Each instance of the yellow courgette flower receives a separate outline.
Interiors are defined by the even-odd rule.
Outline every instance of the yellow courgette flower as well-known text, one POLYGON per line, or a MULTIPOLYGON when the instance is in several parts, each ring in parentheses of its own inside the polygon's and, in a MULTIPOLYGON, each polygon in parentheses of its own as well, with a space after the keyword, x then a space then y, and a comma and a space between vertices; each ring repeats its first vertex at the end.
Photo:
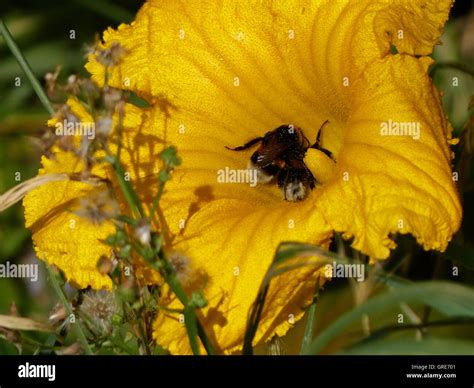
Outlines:
MULTIPOLYGON (((166 143, 175 145, 183 162, 168 183, 160 206, 168 229, 170 253, 181 257, 180 264, 201 275, 208 305, 199 316, 217 348, 228 353, 241 347, 247 314, 280 241, 303 241, 327 247, 334 232, 342 232, 345 238, 353 238, 352 246, 374 259, 385 259, 395 244, 390 236, 396 233, 411 233, 425 249, 444 250, 460 223, 461 209, 451 170, 452 129, 441 106, 440 96, 426 72, 433 61, 428 57, 439 38, 453 2, 449 0, 246 0, 200 0, 194 1, 150 0, 142 7, 133 23, 104 32, 104 48, 120 42, 126 53, 121 64, 109 70, 109 83, 115 87, 132 91, 150 103, 150 108, 126 107, 123 161, 148 209, 157 187, 153 175, 161 168, 157 155, 166 143), (322 123, 329 119, 321 134, 321 145, 332 152, 335 162, 320 151, 309 149, 305 161, 320 184, 301 202, 286 202, 276 184, 219 183, 218 171, 245 169, 253 150, 238 153, 225 148, 239 146, 285 123, 301 128, 312 143, 322 123)), ((69 279, 82 286, 109 287, 108 279, 94 270, 98 256, 109 249, 96 241, 111 232, 107 223, 98 228, 86 220, 77 221, 73 237, 67 225, 66 203, 86 194, 90 188, 79 182, 53 183, 34 190, 25 201, 26 213, 40 257, 57 264, 69 279)), ((273 280, 255 342, 270 339, 275 333, 281 336, 301 317, 312 296, 318 271, 310 268, 290 272, 273 280)), ((190 353, 184 326, 175 314, 159 313, 154 329, 155 339, 174 353, 190 353)), ((56 162, 44 159, 44 171, 70 171, 70 156, 60 153, 56 162)), ((87 67, 97 84, 104 84, 104 66, 91 56, 87 67)), ((166 290, 160 303, 173 307, 180 306, 166 290)))

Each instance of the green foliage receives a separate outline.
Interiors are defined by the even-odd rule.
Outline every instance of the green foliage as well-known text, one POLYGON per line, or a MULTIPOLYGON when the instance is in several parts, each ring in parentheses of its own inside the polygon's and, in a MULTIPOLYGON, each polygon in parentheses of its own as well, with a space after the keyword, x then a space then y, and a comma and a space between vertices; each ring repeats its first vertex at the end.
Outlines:
POLYGON ((474 289, 451 282, 440 282, 430 281, 404 285, 371 298, 363 304, 353 309, 340 317, 316 337, 308 349, 307 353, 314 354, 320 353, 329 342, 345 330, 355 323, 360 321, 364 315, 371 316, 374 314, 386 313, 387 309, 395 305, 402 303, 421 303, 435 309, 449 317, 474 317, 474 289))

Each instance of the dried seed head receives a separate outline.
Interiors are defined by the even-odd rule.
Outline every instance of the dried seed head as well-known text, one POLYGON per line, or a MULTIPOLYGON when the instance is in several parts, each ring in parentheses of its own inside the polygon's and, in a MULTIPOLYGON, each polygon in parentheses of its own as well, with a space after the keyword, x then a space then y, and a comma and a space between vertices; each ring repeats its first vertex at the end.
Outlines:
POLYGON ((112 198, 108 190, 94 190, 88 195, 80 199, 78 209, 73 212, 79 216, 87 219, 94 224, 99 225, 105 221, 115 217, 119 212, 119 206, 115 199, 112 198))
POLYGON ((91 79, 85 78, 81 78, 80 80, 80 84, 83 91, 87 96, 90 96, 96 98, 100 95, 100 88, 91 79))
POLYGON ((91 51, 95 54, 97 61, 106 67, 111 67, 115 66, 119 64, 123 55, 125 54, 126 50, 117 42, 113 42, 109 48, 105 49, 100 49, 96 47, 91 51))
POLYGON ((112 130, 113 125, 113 121, 111 117, 107 116, 105 117, 99 117, 96 123, 96 136, 104 139, 108 137, 112 130))
POLYGON ((117 309, 117 302, 115 296, 115 294, 104 290, 97 291, 93 290, 90 290, 85 293, 82 303, 79 307, 79 313, 81 317, 91 330, 94 333, 101 336, 109 334, 112 329, 112 318, 117 309))
POLYGON ((134 231, 135 237, 139 240, 141 244, 145 245, 149 245, 151 238, 151 226, 149 222, 145 219, 141 219, 137 224, 134 231))
POLYGON ((98 261, 97 263, 97 267, 98 271, 102 274, 107 274, 111 273, 114 269, 116 265, 111 259, 105 256, 101 256, 98 261))
POLYGON ((106 85, 103 89, 103 99, 105 107, 107 111, 113 113, 116 109, 116 107, 124 98, 122 90, 116 88, 110 87, 106 85))
POLYGON ((55 71, 54 73, 47 73, 45 76, 45 84, 47 93, 50 98, 54 99, 56 95, 58 89, 58 85, 57 81, 61 70, 61 66, 58 66, 55 71))
POLYGON ((176 273, 176 277, 183 287, 189 292, 193 292, 197 290, 202 290, 205 288, 208 281, 208 276, 207 272, 200 268, 196 268, 193 264, 192 259, 180 252, 172 251, 167 253, 167 257, 170 263, 173 267, 176 273))
MULTIPOLYGON (((58 132, 58 128, 49 128, 44 135, 42 140, 44 144, 43 148, 47 151, 54 145, 56 145, 62 150, 66 152, 76 152, 76 146, 74 143, 74 136, 67 136, 62 132, 58 132)), ((56 110, 53 119, 57 120, 58 125, 65 121, 72 124, 76 125, 80 120, 71 112, 69 106, 65 104, 61 104, 56 110)))
POLYGON ((192 277, 192 272, 190 260, 188 257, 177 251, 174 251, 168 254, 168 259, 173 267, 176 273, 178 280, 184 285, 190 282, 192 277))
POLYGON ((81 89, 81 83, 80 78, 76 75, 75 74, 71 74, 68 78, 67 80, 67 84, 65 85, 64 90, 66 93, 74 95, 78 95, 80 93, 81 89))

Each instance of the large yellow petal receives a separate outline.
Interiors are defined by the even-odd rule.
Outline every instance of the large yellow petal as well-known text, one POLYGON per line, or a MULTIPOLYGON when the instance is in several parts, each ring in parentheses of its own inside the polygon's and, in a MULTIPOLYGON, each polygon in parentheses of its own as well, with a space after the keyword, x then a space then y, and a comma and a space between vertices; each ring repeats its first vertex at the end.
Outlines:
MULTIPOLYGON (((64 272, 66 279, 79 288, 84 288, 91 286, 96 289, 111 288, 111 281, 109 277, 102 274, 97 270, 97 262, 102 255, 109 257, 112 249, 99 241, 115 231, 113 223, 107 222, 97 225, 87 218, 81 217, 75 213, 80 207, 80 200, 94 200, 94 194, 99 188, 91 184, 78 181, 65 181, 49 182, 33 190, 24 199, 26 226, 31 229, 36 252, 39 258, 57 266, 64 272)), ((74 154, 61 152, 56 155, 55 161, 43 157, 42 161, 43 167, 39 174, 52 173, 66 173, 70 174, 79 173, 83 170, 83 165, 74 154)), ((99 175, 101 171, 93 171, 99 175)))
POLYGON ((386 258, 394 244, 388 236, 392 233, 412 233, 426 249, 444 250, 453 233, 458 229, 461 217, 461 209, 456 189, 452 179, 450 162, 452 157, 448 144, 451 129, 441 108, 439 94, 426 73, 432 59, 395 55, 375 62, 367 68, 354 87, 351 118, 347 122, 346 135, 334 177, 323 189, 317 203, 328 221, 335 230, 344 232, 347 237, 355 237, 354 247, 376 258, 386 258), (383 125, 390 122, 409 123, 413 132, 396 136, 392 125, 392 134, 383 132, 383 125))
MULTIPOLYGON (((246 315, 279 241, 291 239, 326 244, 334 229, 354 238, 354 246, 375 258, 384 258, 394 244, 388 235, 393 232, 412 233, 425 248, 443 249, 459 225, 460 206, 450 174, 449 126, 443 114, 438 96, 426 74, 429 60, 415 57, 430 54, 448 14, 452 1, 204 1, 147 1, 132 25, 122 25, 116 30, 109 29, 104 35, 105 47, 118 40, 128 52, 120 66, 110 69, 112 86, 133 90, 153 105, 143 113, 139 133, 157 137, 177 146, 184 163, 176 171, 163 198, 163 213, 169 225, 173 248, 188 256, 193 268, 201 270, 207 280, 205 291, 211 307, 204 311, 206 329, 213 330, 222 350, 229 351, 241 345, 246 315), (327 118, 331 121, 322 134, 322 144, 336 155, 336 168, 324 159, 325 167, 319 172, 318 153, 308 153, 308 164, 325 184, 312 192, 304 202, 295 204, 284 203, 276 186, 217 184, 216 173, 223 168, 244 168, 251 152, 235 153, 223 147, 240 145, 286 122, 302 127, 309 139, 314 139, 319 127, 327 118), (387 120, 417 122, 421 125, 421 138, 380 136, 380 123, 387 120), (396 46, 400 55, 390 55, 390 44, 396 46), (234 267, 240 267, 240 276, 234 276, 234 267)), ((268 339, 275 331, 283 333, 288 327, 286 306, 292 306, 296 318, 310 297, 310 286, 317 274, 306 270, 293 273, 299 287, 282 279, 274 282, 274 298, 270 300, 257 339, 268 339)), ((188 352, 184 329, 180 327, 176 316, 160 315, 155 326, 156 339, 175 352, 188 352)), ((130 170, 143 163, 150 163, 151 152, 144 151, 133 159, 125 153, 124 161, 130 170)), ((91 57, 87 67, 97 82, 103 82, 105 69, 91 57)), ((133 131, 128 134, 137 147, 154 146, 154 141, 133 139, 133 131)), ((150 186, 142 184, 142 193, 151 190, 150 186)), ((152 181, 144 174, 142 183, 152 181)), ((162 300, 169 303, 170 294, 162 300)))
MULTIPOLYGON (((49 182, 31 191, 24 199, 26 226, 30 228, 36 252, 39 258, 57 266, 64 272, 66 280, 80 288, 92 287, 96 289, 111 288, 112 283, 109 277, 99 272, 97 268, 97 262, 101 256, 111 257, 111 248, 100 242, 115 231, 115 227, 111 221, 104 222, 99 225, 83 216, 78 215, 85 202, 92 202, 96 200, 96 195, 104 189, 103 185, 97 185, 72 179, 63 181, 49 182)), ((72 152, 65 152, 54 146, 52 158, 43 157, 39 175, 47 174, 62 173, 79 176, 84 170, 84 162, 72 152)), ((93 119, 82 104, 76 98, 72 98, 67 101, 68 109, 83 123, 92 123, 93 119)), ((93 166, 91 173, 94 177, 104 179, 109 178, 104 164, 93 166)), ((74 136, 72 143, 79 147, 81 140, 80 136, 74 136)), ((58 121, 55 117, 48 122, 49 126, 53 128, 58 121)))

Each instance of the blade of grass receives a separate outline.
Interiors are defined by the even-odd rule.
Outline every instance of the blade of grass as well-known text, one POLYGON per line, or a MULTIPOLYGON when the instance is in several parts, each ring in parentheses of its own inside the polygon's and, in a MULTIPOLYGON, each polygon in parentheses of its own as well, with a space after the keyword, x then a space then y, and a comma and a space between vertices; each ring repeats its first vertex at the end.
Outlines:
POLYGON ((470 341, 465 339, 455 338, 431 337, 419 341, 409 338, 398 338, 380 341, 376 341, 358 346, 350 349, 341 354, 348 355, 401 355, 405 356, 410 355, 474 355, 474 341, 470 341))
POLYGON ((267 293, 268 293, 269 285, 266 285, 259 293, 252 309, 251 309, 249 318, 247 324, 247 326, 244 337, 243 351, 243 355, 253 355, 253 340, 255 337, 257 331, 264 305, 267 293))
POLYGON ((136 219, 140 219, 144 217, 144 211, 142 206, 134 189, 129 181, 125 179, 125 172, 121 164, 117 158, 113 157, 109 157, 108 160, 112 165, 120 188, 132 212, 136 219))
POLYGON ((161 251, 160 255, 160 259, 163 264, 163 267, 160 272, 168 284, 185 308, 184 312, 185 316, 185 323, 190 343, 193 353, 197 355, 200 353, 197 341, 197 337, 199 337, 206 350, 209 355, 215 354, 215 351, 201 324, 197 318, 195 307, 190 306, 190 302, 188 297, 177 278, 173 267, 161 251))
POLYGON ((415 283, 406 286, 402 286, 374 297, 344 314, 336 320, 317 336, 308 349, 304 354, 319 354, 334 338, 342 333, 346 329, 360 320, 363 315, 367 315, 379 313, 402 302, 408 303, 412 302, 426 304, 448 316, 455 317, 474 317, 474 310, 472 307, 474 300, 474 289, 451 282, 431 281, 415 283))
POLYGON ((369 343, 381 341, 388 336, 396 332, 400 332, 414 330, 418 331, 433 328, 467 325, 474 326, 474 318, 450 318, 429 322, 425 322, 409 324, 385 326, 372 332, 369 336, 350 346, 347 350, 349 353, 353 349, 364 346, 369 343))
POLYGON ((320 287, 319 282, 319 278, 318 278, 312 302, 308 310, 307 315, 307 320, 303 338, 301 347, 300 354, 304 354, 306 350, 307 350, 313 339, 314 321, 317 305, 319 297, 319 291, 320 287))
POLYGON ((41 85, 34 75, 31 67, 17 45, 9 31, 6 25, 2 19, 0 19, 0 33, 4 38, 7 45, 14 56, 18 62, 20 66, 25 73, 37 95, 45 108, 51 116, 54 115, 54 109, 51 103, 45 93, 41 85))
POLYGON ((184 310, 184 322, 187 330, 191 348, 194 355, 199 355, 200 351, 197 339, 198 337, 197 320, 194 307, 187 306, 184 310))

